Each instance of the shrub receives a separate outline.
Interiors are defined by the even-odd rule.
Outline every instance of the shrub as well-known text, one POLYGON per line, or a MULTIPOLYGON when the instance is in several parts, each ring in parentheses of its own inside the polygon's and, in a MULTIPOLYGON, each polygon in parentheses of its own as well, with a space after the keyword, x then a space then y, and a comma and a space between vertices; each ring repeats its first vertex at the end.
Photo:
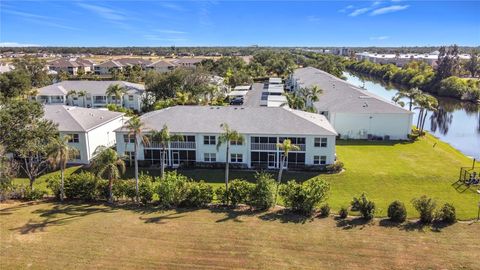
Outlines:
POLYGON ((243 180, 236 179, 230 182, 228 189, 228 198, 230 205, 234 207, 241 203, 246 204, 249 202, 250 196, 254 187, 252 186, 254 185, 244 180, 243 180))
POLYGON ((136 196, 136 184, 134 179, 130 179, 128 180, 118 180, 114 183, 113 188, 113 193, 114 197, 119 198, 128 198, 133 201, 135 200, 136 196))
POLYGON ((349 211, 347 207, 341 207, 338 214, 341 219, 345 219, 348 215, 349 211))
POLYGON ((30 201, 43 199, 42 198, 47 194, 47 191, 41 189, 37 189, 39 188, 33 190, 28 187, 25 190, 23 197, 23 199, 30 201))
POLYGON ((187 186, 187 193, 185 199, 182 203, 182 206, 193 207, 203 207, 207 205, 212 202, 213 198, 213 188, 208 184, 203 181, 198 182, 189 182, 187 186))
POLYGON ((320 216, 323 217, 328 217, 330 213, 330 206, 327 204, 325 204, 320 207, 320 216))
POLYGON ((159 181, 155 188, 157 194, 159 198, 158 202, 160 206, 165 207, 176 207, 181 205, 181 204, 186 198, 188 191, 188 184, 189 180, 187 177, 177 173, 175 170, 171 172, 166 172, 163 178, 159 180, 159 181))
MULTIPOLYGON (((65 182, 64 184, 66 197, 72 199, 78 199, 88 201, 96 200, 99 196, 98 188, 99 182, 98 178, 93 174, 85 171, 78 174, 72 174, 65 178, 65 182)), ((108 184, 107 186, 107 192, 108 190, 108 184)))
POLYGON ((395 201, 391 203, 388 208, 388 216, 392 221, 397 222, 403 222, 406 220, 407 214, 405 206, 402 202, 398 201, 395 201))
POLYGON ((414 207, 419 213, 420 217, 420 221, 427 224, 432 222, 434 215, 434 211, 436 207, 436 202, 432 199, 424 195, 419 198, 412 199, 412 203, 414 207))
POLYGON ((341 171, 344 167, 344 163, 340 161, 337 161, 333 164, 327 165, 326 168, 327 171, 333 173, 337 173, 341 171))
POLYGON ((140 201, 144 204, 150 203, 153 199, 153 197, 155 193, 155 186, 153 182, 153 178, 150 176, 141 174, 139 178, 139 193, 140 201))
POLYGON ((60 198, 61 188, 61 180, 59 175, 53 175, 53 176, 49 178, 46 180, 47 184, 47 188, 49 188, 52 192, 57 200, 61 199, 60 198))
POLYGON ((275 182, 271 174, 262 172, 256 174, 256 182, 254 186, 251 191, 250 198, 248 204, 252 207, 259 210, 266 210, 270 208, 274 205, 275 187, 275 182))
POLYGON ((365 193, 361 193, 363 194, 358 198, 354 197, 351 203, 352 209, 352 211, 359 211, 364 219, 369 220, 373 218, 374 216, 376 207, 374 202, 369 200, 368 199, 365 193))
POLYGON ((311 215, 319 204, 326 200, 330 187, 329 183, 317 177, 309 180, 301 184, 296 183, 294 180, 290 181, 285 185, 283 185, 280 191, 280 195, 284 198, 285 205, 293 211, 307 216, 311 215))
POLYGON ((455 223, 456 221, 456 212, 455 208, 452 204, 446 203, 445 203, 441 209, 439 211, 437 215, 437 218, 442 221, 448 223, 455 223))
POLYGON ((228 203, 227 200, 227 194, 224 186, 220 186, 216 188, 215 193, 216 200, 220 202, 221 204, 226 205, 228 203))

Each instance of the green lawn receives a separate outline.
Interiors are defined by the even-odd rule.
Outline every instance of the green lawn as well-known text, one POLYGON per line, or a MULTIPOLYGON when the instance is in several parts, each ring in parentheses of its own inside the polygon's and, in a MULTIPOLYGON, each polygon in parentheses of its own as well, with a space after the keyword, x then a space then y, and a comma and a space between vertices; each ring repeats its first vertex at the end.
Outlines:
MULTIPOLYGON (((377 216, 386 216, 388 204, 394 200, 401 200, 406 204, 409 217, 417 216, 411 205, 410 201, 414 198, 425 194, 436 199, 439 205, 448 202, 453 203, 457 210, 457 216, 461 219, 469 219, 476 218, 478 202, 480 198, 473 187, 467 190, 463 187, 456 189, 452 184, 457 181, 460 167, 465 166, 471 166, 472 160, 468 158, 447 144, 429 135, 413 143, 389 142, 347 141, 337 140, 337 152, 338 158, 345 163, 345 171, 336 175, 320 174, 319 176, 329 181, 332 187, 328 202, 336 212, 341 206, 348 206, 353 196, 357 196, 365 191, 371 199, 375 201, 378 209, 377 216)), ((224 170, 192 169, 179 172, 197 180, 205 180, 215 186, 223 184, 224 170)), ((291 179, 302 181, 318 175, 315 173, 309 172, 286 172, 284 181, 291 179)), ((231 179, 241 178, 253 181, 255 172, 251 171, 231 171, 231 179)), ((159 175, 159 170, 143 171, 152 175, 159 175)), ((130 168, 125 177, 133 177, 133 172, 130 168)), ((40 186, 44 184, 43 177, 37 181, 40 186)), ((73 167, 70 172, 74 171, 79 168, 73 167)), ((273 172, 275 177, 277 172, 273 172)))
POLYGON ((321 219, 305 220, 293 215, 280 215, 275 212, 253 213, 213 209, 166 211, 141 207, 111 207, 100 204, 65 204, 40 202, 0 204, 0 269, 219 269, 419 269, 479 269, 478 260, 480 254, 478 233, 480 229, 480 223, 458 223, 449 227, 422 228, 415 224, 393 226, 384 220, 376 220, 370 225, 358 220, 337 221, 332 217, 321 219))

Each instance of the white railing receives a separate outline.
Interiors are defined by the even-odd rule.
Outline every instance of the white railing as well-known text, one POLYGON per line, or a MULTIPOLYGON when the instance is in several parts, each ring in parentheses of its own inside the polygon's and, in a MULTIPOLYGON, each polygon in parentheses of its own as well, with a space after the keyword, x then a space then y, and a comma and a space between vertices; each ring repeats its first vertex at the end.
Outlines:
MULTIPOLYGON (((170 148, 177 149, 195 149, 196 147, 196 146, 195 142, 179 142, 175 141, 170 143, 170 148)), ((146 146, 145 144, 145 148, 163 148, 162 144, 161 144, 157 142, 149 142, 146 146)))
MULTIPOLYGON (((273 151, 277 150, 277 144, 273 143, 251 143, 251 150, 255 150, 268 151, 273 150, 273 151)), ((305 144, 295 144, 301 149, 298 151, 305 151, 306 147, 305 144)), ((296 151, 291 151, 294 152, 296 151)))
POLYGON ((277 147, 276 143, 251 143, 251 150, 276 150, 277 148, 277 147))

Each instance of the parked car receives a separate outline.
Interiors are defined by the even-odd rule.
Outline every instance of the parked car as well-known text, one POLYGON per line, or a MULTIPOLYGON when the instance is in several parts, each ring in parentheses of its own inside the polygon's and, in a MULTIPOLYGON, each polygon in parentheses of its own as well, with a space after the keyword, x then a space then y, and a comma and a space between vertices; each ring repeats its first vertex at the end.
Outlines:
POLYGON ((237 97, 235 98, 234 98, 230 101, 230 105, 243 105, 244 102, 243 98, 237 97))

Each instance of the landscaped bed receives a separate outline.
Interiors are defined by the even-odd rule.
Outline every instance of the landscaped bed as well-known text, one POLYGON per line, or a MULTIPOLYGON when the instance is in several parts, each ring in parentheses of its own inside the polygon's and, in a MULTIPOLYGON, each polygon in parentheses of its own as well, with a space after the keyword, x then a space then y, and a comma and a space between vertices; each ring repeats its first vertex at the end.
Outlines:
POLYGON ((167 211, 151 208, 118 205, 113 207, 97 204, 35 202, 31 203, 16 203, 0 204, 0 269, 114 269, 118 268, 137 269, 341 269, 478 269, 478 258, 480 254, 478 247, 478 234, 480 223, 468 222, 439 228, 421 227, 417 223, 395 226, 384 220, 375 220, 370 224, 358 219, 337 220, 333 217, 306 219, 300 216, 270 212, 255 213, 227 210, 220 208, 167 211))
MULTIPOLYGON (((468 158, 447 144, 440 141, 432 136, 428 135, 413 143, 401 142, 337 141, 337 156, 345 165, 345 171, 339 174, 323 174, 319 176, 329 181, 331 185, 331 190, 328 202, 335 213, 342 206, 349 206, 352 197, 360 195, 362 192, 366 192, 369 198, 375 202, 377 206, 376 216, 382 217, 387 215, 387 206, 394 200, 399 200, 405 203, 409 217, 414 218, 418 216, 410 202, 413 198, 425 195, 436 199, 439 205, 448 202, 455 206, 458 218, 463 220, 477 218, 477 204, 480 198, 477 194, 474 186, 468 189, 464 187, 457 189, 452 184, 458 180, 460 167, 472 165, 472 160, 468 158)), ((224 178, 222 170, 195 169, 197 170, 180 170, 179 172, 197 180, 205 180, 215 186, 223 185, 224 178)), ((286 172, 284 176, 284 182, 293 179, 303 181, 318 175, 312 172, 286 172)), ((255 172, 251 171, 231 171, 230 179, 241 178, 253 181, 255 172)), ((43 176, 36 185, 45 186, 44 182, 47 177, 43 176)), ((153 175, 159 175, 159 170, 143 171, 153 175)), ((128 170, 126 177, 133 177, 133 170, 128 170)), ((26 179, 18 179, 14 182, 22 182, 27 183, 26 179)), ((74 172, 77 167, 70 169, 69 173, 74 172)))

